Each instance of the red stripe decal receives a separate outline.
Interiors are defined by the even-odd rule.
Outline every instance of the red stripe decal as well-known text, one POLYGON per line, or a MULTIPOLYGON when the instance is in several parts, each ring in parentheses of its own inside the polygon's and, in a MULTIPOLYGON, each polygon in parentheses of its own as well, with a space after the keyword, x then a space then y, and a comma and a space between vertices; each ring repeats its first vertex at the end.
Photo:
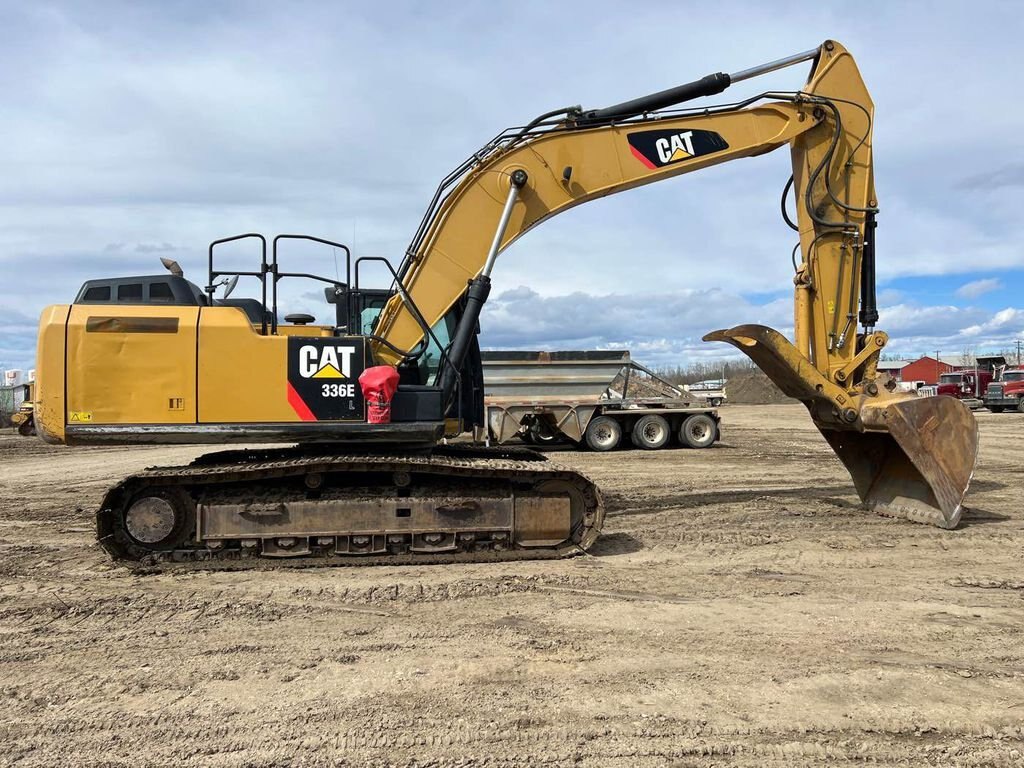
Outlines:
POLYGON ((298 416, 304 421, 316 421, 317 419, 290 382, 287 385, 288 401, 291 406, 298 416))
POLYGON ((630 147, 632 154, 644 164, 648 168, 652 170, 656 169, 657 167, 641 153, 637 149, 631 145, 630 147))

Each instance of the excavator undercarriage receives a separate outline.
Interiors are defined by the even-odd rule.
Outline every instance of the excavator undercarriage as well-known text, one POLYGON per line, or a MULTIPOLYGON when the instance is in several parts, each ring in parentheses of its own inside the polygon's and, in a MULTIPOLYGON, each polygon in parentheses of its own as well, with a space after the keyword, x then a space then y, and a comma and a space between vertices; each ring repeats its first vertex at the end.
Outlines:
POLYGON ((231 563, 257 557, 288 559, 288 564, 351 565, 458 562, 571 556, 587 549, 600 532, 605 509, 598 488, 580 473, 558 465, 530 450, 445 446, 418 455, 387 453, 342 454, 305 448, 227 451, 207 454, 185 467, 156 468, 128 477, 108 492, 96 517, 100 544, 114 557, 146 563, 173 562, 231 563))

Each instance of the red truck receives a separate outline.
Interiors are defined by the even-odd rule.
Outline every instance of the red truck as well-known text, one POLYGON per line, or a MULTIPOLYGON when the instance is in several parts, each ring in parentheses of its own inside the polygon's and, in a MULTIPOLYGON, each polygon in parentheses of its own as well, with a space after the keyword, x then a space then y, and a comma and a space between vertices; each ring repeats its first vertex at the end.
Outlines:
POLYGON ((952 372, 941 374, 936 389, 936 394, 951 396, 964 401, 969 407, 976 408, 983 407, 982 397, 993 378, 991 371, 981 369, 952 372))
POLYGON ((1024 413, 1024 369, 1014 369, 1004 370, 998 380, 991 382, 985 391, 984 406, 994 413, 1000 413, 1007 410, 1014 410, 1024 413))

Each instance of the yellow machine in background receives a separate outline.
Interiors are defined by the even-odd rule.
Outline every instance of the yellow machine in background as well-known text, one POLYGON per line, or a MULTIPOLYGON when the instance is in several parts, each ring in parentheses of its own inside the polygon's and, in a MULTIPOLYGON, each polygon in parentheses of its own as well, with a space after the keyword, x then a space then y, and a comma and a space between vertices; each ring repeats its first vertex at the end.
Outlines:
POLYGON ((34 419, 34 395, 35 385, 33 381, 29 383, 22 385, 24 392, 24 397, 18 409, 11 416, 11 422, 21 436, 27 437, 36 434, 34 419))
POLYGON ((744 325, 707 334, 706 340, 730 342, 753 359, 785 393, 804 402, 822 433, 850 471, 862 500, 879 512, 949 528, 957 525, 977 457, 977 429, 969 410, 952 398, 908 398, 876 366, 888 336, 875 328, 875 195, 872 155, 873 105, 852 57, 841 45, 830 40, 810 51, 730 75, 723 73, 601 110, 559 109, 499 135, 448 175, 436 193, 389 289, 361 287, 359 267, 381 259, 353 259, 344 245, 302 236, 278 236, 272 243, 250 234, 263 248, 258 271, 218 271, 211 244, 208 286, 200 290, 171 265, 171 275, 89 281, 73 304, 46 309, 40 328, 37 421, 46 439, 67 443, 297 441, 294 450, 216 453, 187 468, 155 470, 128 479, 111 491, 98 515, 100 540, 117 557, 359 556, 362 562, 563 555, 588 546, 600 530, 603 511, 598 490, 578 473, 552 468, 535 454, 436 447, 441 437, 484 424, 477 329, 497 254, 529 229, 563 210, 599 197, 788 146, 794 170, 783 194, 783 214, 800 239, 795 251, 794 341, 764 326, 744 325), (668 108, 725 90, 730 84, 804 61, 813 61, 811 76, 802 91, 763 94, 729 105, 692 110, 668 108), (345 249, 345 280, 284 271, 278 245, 296 237, 345 249), (317 325, 308 314, 277 319, 277 287, 282 278, 324 282, 335 322, 317 325), (369 423, 366 402, 381 395, 359 377, 378 366, 394 366, 400 377, 389 424, 369 423), (240 275, 256 276, 263 286, 261 299, 216 299, 217 286, 240 275), (796 222, 785 214, 785 195, 793 190, 796 222))

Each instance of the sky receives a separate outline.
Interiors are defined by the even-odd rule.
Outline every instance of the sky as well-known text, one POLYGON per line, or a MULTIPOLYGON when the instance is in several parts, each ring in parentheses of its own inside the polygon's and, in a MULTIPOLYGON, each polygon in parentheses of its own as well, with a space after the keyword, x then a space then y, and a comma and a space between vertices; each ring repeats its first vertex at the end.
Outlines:
MULTIPOLYGON (((241 232, 302 232, 348 243, 356 255, 400 259, 441 177, 500 130, 566 104, 605 106, 717 72, 733 72, 838 39, 854 53, 876 104, 875 173, 881 211, 878 218, 879 326, 893 337, 886 352, 908 356, 1003 349, 1024 338, 1024 107, 1018 99, 1024 19, 1019 3, 881 3, 511 2, 54 2, 0 0, 0 259, 0 368, 32 368, 37 320, 44 305, 71 302, 84 279, 161 272, 158 257, 175 258, 195 282, 204 285, 208 242, 241 232)), ((589 203, 562 214, 528 233, 500 256, 481 326, 484 348, 555 349, 626 348, 649 366, 673 366, 737 355, 733 347, 699 341, 710 330, 754 321, 792 332, 792 233, 779 217, 778 198, 791 169, 787 151, 780 150, 589 203)), ((799 89, 809 64, 734 86, 708 103, 729 101, 771 89, 799 89)), ((292 246, 281 258, 302 271, 333 273, 334 253, 292 246)), ((281 309, 326 316, 325 307, 310 305, 308 288, 286 291, 281 309)), ((246 267, 257 262, 254 250, 236 249, 226 256, 246 267)))

